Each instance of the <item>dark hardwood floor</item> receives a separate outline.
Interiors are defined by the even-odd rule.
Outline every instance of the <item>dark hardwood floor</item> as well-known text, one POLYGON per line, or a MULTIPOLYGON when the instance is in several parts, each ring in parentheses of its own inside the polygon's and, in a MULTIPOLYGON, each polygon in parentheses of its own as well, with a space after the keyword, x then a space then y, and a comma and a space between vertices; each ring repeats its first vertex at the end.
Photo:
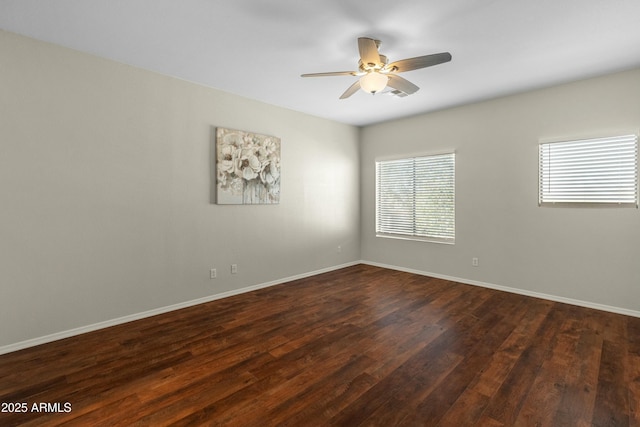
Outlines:
POLYGON ((0 356, 0 401, 6 411, 13 404, 27 403, 27 413, 0 413, 0 426, 35 425, 129 426, 134 425, 337 426, 640 426, 640 318, 634 318, 364 265, 360 265, 0 356), (34 408, 57 412, 34 412, 34 408))

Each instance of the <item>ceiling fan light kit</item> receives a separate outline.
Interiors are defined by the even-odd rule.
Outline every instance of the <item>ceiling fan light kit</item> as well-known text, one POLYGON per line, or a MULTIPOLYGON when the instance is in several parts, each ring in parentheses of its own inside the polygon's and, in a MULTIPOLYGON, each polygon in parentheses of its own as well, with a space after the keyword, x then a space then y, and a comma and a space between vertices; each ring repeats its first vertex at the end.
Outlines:
POLYGON ((372 71, 361 77, 359 81, 361 89, 372 94, 382 91, 387 85, 389 77, 376 71, 372 71))
POLYGON ((420 88, 395 73, 409 71, 449 62, 452 58, 450 52, 445 52, 401 60, 389 64, 387 57, 378 52, 381 41, 366 37, 359 37, 358 42, 360 57, 358 64, 358 71, 326 72, 322 73, 302 74, 301 77, 345 76, 344 75, 358 76, 361 78, 353 84, 341 95, 340 99, 348 98, 360 89, 371 94, 379 93, 387 87, 392 87, 391 94, 402 97, 415 93, 420 88))

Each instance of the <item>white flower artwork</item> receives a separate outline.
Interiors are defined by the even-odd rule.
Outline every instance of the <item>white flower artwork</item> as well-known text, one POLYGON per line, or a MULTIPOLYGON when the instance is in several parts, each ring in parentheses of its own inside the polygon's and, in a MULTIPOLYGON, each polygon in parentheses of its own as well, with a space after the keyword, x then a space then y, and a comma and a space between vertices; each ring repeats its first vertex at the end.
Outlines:
POLYGON ((216 204, 278 204, 280 197, 280 138, 224 128, 216 128, 216 204))

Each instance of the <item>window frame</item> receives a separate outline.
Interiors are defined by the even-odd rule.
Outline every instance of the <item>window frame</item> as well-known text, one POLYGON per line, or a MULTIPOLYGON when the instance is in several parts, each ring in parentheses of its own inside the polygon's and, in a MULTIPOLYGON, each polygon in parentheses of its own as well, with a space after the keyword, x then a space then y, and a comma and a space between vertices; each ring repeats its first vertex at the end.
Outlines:
MULTIPOLYGON (((639 195, 638 186, 638 137, 634 134, 628 134, 605 137, 564 140, 540 141, 538 145, 538 207, 633 207, 638 208, 639 195), (595 156, 591 154, 596 150, 611 150, 605 144, 625 144, 629 147, 632 143, 633 159, 628 162, 633 164, 633 178, 623 174, 613 176, 618 179, 634 180, 633 185, 626 184, 627 189, 633 188, 634 194, 634 201, 620 199, 616 201, 600 198, 606 195, 602 170, 604 162, 602 156, 595 156), (577 178, 561 187, 565 188, 575 186, 575 188, 551 191, 553 176, 548 175, 556 174, 555 179, 559 178, 559 169, 551 172, 553 160, 549 159, 546 164, 544 159, 554 156, 559 159, 571 156, 574 161, 579 157, 587 158, 588 164, 583 161, 578 165, 584 169, 587 166, 593 166, 584 173, 588 178, 577 178), (580 193, 577 186, 581 184, 592 186, 591 192, 584 187, 580 193), (556 154, 551 151, 556 145, 556 154), (570 151, 573 145, 574 151, 570 151)), ((576 164, 565 164, 563 172, 568 172, 570 168, 577 168, 576 164)), ((625 151, 623 153, 628 159, 632 153, 625 151)), ((613 173, 613 168, 606 169, 606 173, 613 173)), ((623 158, 623 155, 616 155, 615 159, 623 158)), ((628 169, 631 164, 624 164, 628 169)), ((613 197, 614 191, 609 195, 613 197)))
POLYGON ((409 155, 379 158, 375 159, 375 225, 374 223, 376 237, 397 239, 455 245, 455 208, 456 202, 455 198, 456 182, 456 152, 453 150, 433 153, 424 153, 409 155), (452 230, 451 237, 444 237, 433 235, 424 235, 415 232, 416 225, 415 210, 416 209, 415 192, 411 193, 414 198, 412 207, 414 217, 412 225, 414 232, 410 233, 395 233, 384 230, 380 223, 381 218, 380 207, 380 164, 384 163, 408 161, 414 161, 425 158, 441 157, 450 156, 452 160, 451 182, 451 189, 452 201, 450 205, 452 213, 449 217, 452 222, 452 230))

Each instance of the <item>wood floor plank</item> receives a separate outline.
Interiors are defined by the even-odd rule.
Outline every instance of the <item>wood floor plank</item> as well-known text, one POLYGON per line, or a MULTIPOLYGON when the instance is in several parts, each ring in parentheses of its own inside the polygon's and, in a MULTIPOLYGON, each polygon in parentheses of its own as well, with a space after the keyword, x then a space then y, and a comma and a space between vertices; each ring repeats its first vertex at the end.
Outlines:
POLYGON ((156 316, 0 356, 0 400, 8 410, 0 413, 0 426, 54 426, 58 425, 127 426, 198 425, 243 426, 478 426, 501 427, 524 425, 549 426, 640 426, 640 319, 542 300, 379 267, 358 265, 156 316), (9 412, 8 402, 47 405, 55 412, 9 412), (71 411, 58 411, 56 404, 71 403, 71 411))
POLYGON ((567 368, 566 383, 558 404, 558 409, 551 424, 559 427, 584 426, 590 426, 596 397, 596 391, 602 343, 602 338, 593 331, 589 330, 583 330, 576 347, 573 361, 567 368))
POLYGON ((551 343, 550 352, 547 359, 543 362, 532 386, 533 393, 529 393, 529 397, 525 401, 519 413, 515 425, 553 425, 553 421, 559 405, 567 387, 567 372, 576 361, 575 356, 579 338, 573 318, 562 323, 558 329, 557 333, 551 343))
POLYGON ((488 397, 493 397, 504 382, 533 336, 539 328, 551 309, 551 305, 542 301, 527 300, 523 305, 523 309, 520 316, 516 317, 517 323, 509 337, 494 351, 491 359, 485 367, 471 382, 469 387, 474 390, 488 397))
MULTIPOLYGON (((483 416, 489 419, 497 421, 507 426, 514 425, 522 407, 532 391, 532 387, 542 365, 547 356, 558 326, 562 319, 561 312, 552 309, 546 316, 539 328, 527 337, 527 343, 519 355, 517 361, 492 399, 483 416)), ((484 423, 481 418, 480 424, 484 423)))
MULTIPOLYGON (((463 396, 475 377, 486 367, 495 351, 512 333, 514 326, 511 319, 519 309, 519 305, 513 300, 508 299, 506 294, 497 293, 485 303, 487 307, 496 307, 492 310, 476 311, 473 316, 481 316, 476 324, 463 333, 459 333, 459 349, 458 353, 464 357, 459 366, 447 375, 444 381, 422 399, 415 409, 410 411, 402 410, 405 414, 402 423, 406 425, 417 424, 424 420, 428 420, 435 424, 443 423, 443 417, 455 412, 454 406, 459 399, 466 400, 463 396)), ((480 414, 480 407, 474 409, 480 414)))
POLYGON ((602 350, 595 407, 592 423, 595 426, 629 426, 629 398, 628 394, 630 389, 625 383, 626 375, 625 371, 627 358, 625 343, 604 340, 602 350))

